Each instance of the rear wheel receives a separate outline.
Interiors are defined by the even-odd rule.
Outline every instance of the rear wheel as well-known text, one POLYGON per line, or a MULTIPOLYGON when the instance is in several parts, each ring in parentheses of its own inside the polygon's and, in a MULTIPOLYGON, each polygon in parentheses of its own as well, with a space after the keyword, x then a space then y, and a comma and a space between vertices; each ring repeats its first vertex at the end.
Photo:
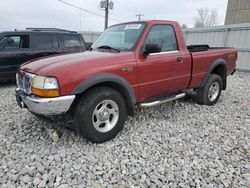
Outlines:
POLYGON ((215 104, 218 100, 221 94, 222 86, 222 80, 220 76, 215 74, 212 74, 207 82, 204 87, 198 88, 196 92, 196 100, 198 104, 207 105, 211 106, 211 105, 215 104))
POLYGON ((74 121, 80 132, 82 136, 91 141, 97 143, 101 143, 109 140, 113 138, 123 129, 127 113, 125 101, 119 92, 111 88, 105 87, 99 87, 91 90, 81 97, 80 101, 76 107, 74 117, 74 121))

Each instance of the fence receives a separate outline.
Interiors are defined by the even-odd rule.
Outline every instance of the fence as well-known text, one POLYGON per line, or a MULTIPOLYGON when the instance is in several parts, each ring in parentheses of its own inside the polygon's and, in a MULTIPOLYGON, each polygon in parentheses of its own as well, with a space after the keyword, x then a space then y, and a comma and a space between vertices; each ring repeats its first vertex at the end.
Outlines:
POLYGON ((207 28, 198 28, 188 29, 183 31, 184 35, 187 45, 194 44, 208 44, 212 47, 233 47, 237 48, 239 52, 239 56, 237 64, 237 69, 242 70, 250 71, 250 23, 248 24, 243 24, 231 25, 219 26, 207 28))
POLYGON ((91 43, 92 43, 100 36, 101 32, 82 32, 82 34, 86 42, 91 43))

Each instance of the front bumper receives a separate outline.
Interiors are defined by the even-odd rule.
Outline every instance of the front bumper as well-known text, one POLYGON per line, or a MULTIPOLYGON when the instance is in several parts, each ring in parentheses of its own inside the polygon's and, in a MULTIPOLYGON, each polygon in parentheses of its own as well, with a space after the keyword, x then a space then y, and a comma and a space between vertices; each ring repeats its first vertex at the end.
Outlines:
POLYGON ((72 104, 75 98, 75 95, 71 95, 53 98, 41 98, 33 96, 31 96, 27 94, 21 90, 20 89, 16 89, 16 99, 18 104, 22 109, 23 107, 28 108, 28 110, 36 114, 47 116, 56 115, 62 114, 67 112, 72 104))

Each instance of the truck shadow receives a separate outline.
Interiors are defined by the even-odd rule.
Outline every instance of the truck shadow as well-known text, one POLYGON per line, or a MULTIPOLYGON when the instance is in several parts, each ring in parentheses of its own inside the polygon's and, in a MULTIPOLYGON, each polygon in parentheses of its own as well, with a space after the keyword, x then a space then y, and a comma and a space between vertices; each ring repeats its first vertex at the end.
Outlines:
POLYGON ((0 81, 0 88, 4 88, 12 86, 15 86, 16 84, 16 82, 14 81, 0 81))
POLYGON ((196 103, 196 97, 195 93, 187 93, 185 97, 179 100, 180 101, 186 103, 196 103))
MULTIPOLYGON (((129 117, 124 127, 125 131, 118 135, 119 139, 126 140, 131 138, 139 132, 133 132, 134 130, 139 131, 140 127, 145 124, 144 119, 151 120, 157 117, 159 121, 168 121, 168 115, 161 116, 160 114, 164 113, 169 115, 173 119, 175 119, 182 115, 186 105, 192 105, 192 106, 196 104, 195 99, 195 93, 188 93, 187 96, 177 101, 173 101, 157 106, 149 108, 143 108, 135 107, 135 117, 129 117), (173 109, 178 109, 173 113, 173 109)), ((29 132, 30 136, 29 141, 34 141, 37 139, 34 132, 37 132, 38 128, 40 131, 40 140, 44 142, 48 142, 52 143, 54 141, 49 132, 52 131, 57 133, 59 138, 58 142, 60 146, 64 145, 69 146, 75 142, 81 144, 87 145, 92 143, 88 141, 81 137, 80 133, 75 130, 71 124, 64 122, 59 122, 55 123, 47 119, 42 118, 36 116, 32 114, 26 121, 26 125, 29 126, 29 129, 34 130, 29 132)), ((9 83, 4 85, 9 86, 9 83)), ((115 138, 114 140, 110 142, 115 142, 115 138)))

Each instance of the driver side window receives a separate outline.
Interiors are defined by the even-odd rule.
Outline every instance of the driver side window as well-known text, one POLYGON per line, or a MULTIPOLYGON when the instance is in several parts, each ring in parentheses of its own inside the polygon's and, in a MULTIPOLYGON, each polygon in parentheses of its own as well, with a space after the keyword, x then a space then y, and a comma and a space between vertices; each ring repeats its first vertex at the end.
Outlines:
POLYGON ((149 32, 147 37, 146 40, 146 44, 153 44, 158 46, 160 50, 160 52, 177 51, 178 49, 177 42, 174 29, 171 25, 154 25, 149 32))
POLYGON ((22 36, 16 35, 8 35, 10 36, 6 36, 1 39, 0 40, 0 49, 16 49, 25 48, 29 48, 29 36, 27 35, 20 35, 22 36))

